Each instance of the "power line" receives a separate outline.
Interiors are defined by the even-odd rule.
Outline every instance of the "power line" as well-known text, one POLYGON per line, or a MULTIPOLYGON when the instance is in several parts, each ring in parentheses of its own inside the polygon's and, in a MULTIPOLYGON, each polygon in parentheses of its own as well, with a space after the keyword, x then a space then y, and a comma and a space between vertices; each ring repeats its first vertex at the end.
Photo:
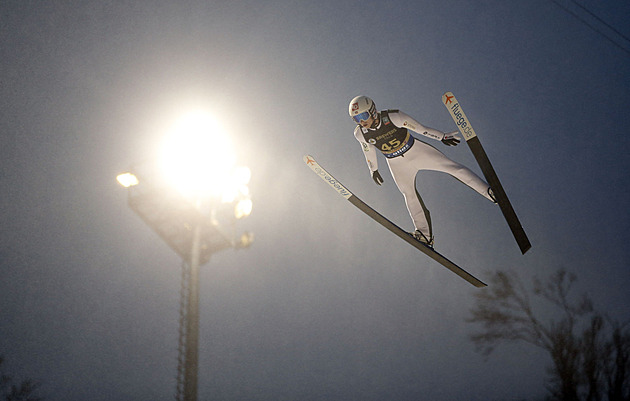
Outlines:
MULTIPOLYGON (((556 0, 550 0, 566 12, 573 16, 581 22, 622 50, 630 55, 630 51, 624 47, 615 40, 593 25, 591 24, 579 15, 565 6, 561 4, 556 0)), ((630 39, 609 24, 589 10, 585 7, 574 0, 569 0, 575 4, 597 20, 629 42, 630 42, 630 39)))
POLYGON ((586 8, 586 7, 574 0, 571 0, 571 1, 590 15, 600 22, 606 26, 611 30, 623 38, 627 41, 630 42, 630 38, 629 38, 622 33, 592 12, 586 8))

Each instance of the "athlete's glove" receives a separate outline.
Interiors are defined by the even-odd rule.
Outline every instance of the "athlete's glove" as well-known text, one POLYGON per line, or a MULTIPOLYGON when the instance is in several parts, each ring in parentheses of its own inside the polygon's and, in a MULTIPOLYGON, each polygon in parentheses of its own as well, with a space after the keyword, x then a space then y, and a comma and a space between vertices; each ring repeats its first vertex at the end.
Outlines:
POLYGON ((441 140, 445 145, 450 146, 455 146, 460 143, 460 140, 458 136, 458 131, 456 131, 449 133, 445 134, 442 140, 441 140))
POLYGON ((378 170, 376 170, 372 172, 372 177, 376 184, 380 186, 383 182, 383 180, 378 170))

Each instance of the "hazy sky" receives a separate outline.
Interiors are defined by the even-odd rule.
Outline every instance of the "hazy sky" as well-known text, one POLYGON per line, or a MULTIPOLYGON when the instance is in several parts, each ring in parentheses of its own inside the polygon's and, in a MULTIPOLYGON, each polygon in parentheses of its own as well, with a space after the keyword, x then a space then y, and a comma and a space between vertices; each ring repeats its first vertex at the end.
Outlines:
MULTIPOLYGON (((484 281, 497 269, 517 271, 526 281, 564 267, 579 276, 579 289, 588 291, 600 309, 621 320, 630 318, 629 179, 630 43, 579 7, 579 3, 627 37, 630 33, 628 1, 384 1, 58 1, 3 0, 0 4, 0 186, 0 274, 0 350, 9 373, 42 381, 42 394, 51 400, 170 400, 175 394, 180 260, 127 206, 125 193, 114 177, 130 165, 153 158, 170 122, 189 109, 206 108, 228 127, 241 161, 254 171, 251 186, 255 212, 238 226, 254 232, 257 240, 249 250, 217 253, 201 270, 199 399, 236 400, 484 400, 533 399, 545 393, 546 354, 523 345, 504 345, 485 361, 467 337, 475 328, 465 322, 477 290, 382 228, 332 191, 303 164, 302 155, 311 154, 355 194, 407 230, 412 224, 382 157, 379 161, 385 184, 378 188, 370 177, 346 110, 349 100, 360 93, 373 97, 379 108, 399 108, 429 126, 448 132, 456 128, 440 99, 446 90, 456 94, 487 151, 534 247, 522 257, 498 208, 447 175, 422 171, 417 186, 432 213, 437 249, 484 281)), ((452 149, 431 141, 448 156, 480 172, 465 143, 452 149)))

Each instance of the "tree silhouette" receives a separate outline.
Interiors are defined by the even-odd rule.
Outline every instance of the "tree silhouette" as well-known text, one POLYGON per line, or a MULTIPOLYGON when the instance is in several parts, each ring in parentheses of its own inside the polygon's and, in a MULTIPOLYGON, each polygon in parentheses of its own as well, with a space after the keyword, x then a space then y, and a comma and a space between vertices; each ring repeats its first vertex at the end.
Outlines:
POLYGON ((41 401, 44 399, 35 395, 40 385, 29 379, 24 380, 18 385, 14 384, 13 378, 5 373, 2 365, 5 359, 0 355, 0 396, 3 401, 41 401))
POLYGON ((549 380, 547 388, 550 400, 567 401, 630 401, 630 334, 626 328, 628 324, 622 324, 595 310, 592 301, 588 295, 575 296, 571 291, 577 279, 575 275, 560 270, 550 275, 544 282, 535 277, 529 290, 515 273, 495 272, 488 288, 476 294, 475 304, 467 321, 481 326, 481 330, 470 335, 470 339, 485 356, 490 355, 499 344, 506 342, 524 342, 545 350, 551 359, 551 365, 548 370, 549 380))

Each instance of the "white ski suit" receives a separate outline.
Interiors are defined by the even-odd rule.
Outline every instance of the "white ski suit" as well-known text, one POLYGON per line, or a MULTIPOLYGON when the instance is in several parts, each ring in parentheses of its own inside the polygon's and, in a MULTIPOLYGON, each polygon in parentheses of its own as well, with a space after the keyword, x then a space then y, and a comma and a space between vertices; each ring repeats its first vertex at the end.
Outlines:
POLYGON ((382 110, 379 114, 379 123, 376 128, 370 129, 357 126, 354 131, 354 135, 361 145, 371 174, 378 170, 377 149, 385 156, 391 173, 398 188, 404 197, 406 205, 416 230, 420 231, 429 239, 433 238, 432 226, 429 212, 417 191, 415 183, 416 175, 419 170, 431 170, 443 172, 451 175, 491 201, 493 200, 488 191, 490 186, 466 167, 451 160, 434 147, 413 137, 409 130, 433 139, 440 141, 448 134, 424 126, 406 114, 397 110, 382 110))

